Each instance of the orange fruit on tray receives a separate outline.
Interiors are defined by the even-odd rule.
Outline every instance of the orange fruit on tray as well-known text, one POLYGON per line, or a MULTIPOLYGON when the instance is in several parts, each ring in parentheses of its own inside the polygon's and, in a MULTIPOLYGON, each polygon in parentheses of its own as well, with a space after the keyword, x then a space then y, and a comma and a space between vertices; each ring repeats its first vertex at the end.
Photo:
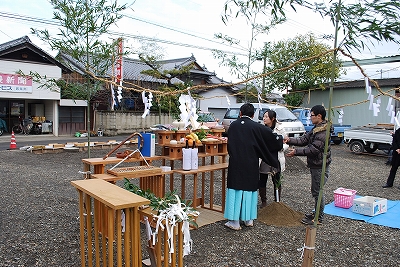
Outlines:
POLYGON ((189 147, 192 147, 193 145, 194 140, 192 139, 188 139, 188 143, 189 147))

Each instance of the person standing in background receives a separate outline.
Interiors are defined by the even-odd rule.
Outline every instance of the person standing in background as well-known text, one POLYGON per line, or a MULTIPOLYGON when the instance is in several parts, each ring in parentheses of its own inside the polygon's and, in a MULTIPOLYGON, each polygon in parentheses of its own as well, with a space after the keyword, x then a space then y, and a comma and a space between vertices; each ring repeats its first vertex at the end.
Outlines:
MULTIPOLYGON (((394 108, 395 106, 395 113, 397 116, 398 112, 400 112, 400 101, 399 101, 395 99, 394 108)), ((400 98, 400 90, 395 90, 395 96, 399 98, 400 98)))
MULTIPOLYGON (((392 145, 389 149, 388 154, 388 158, 386 163, 384 164, 388 165, 391 165, 393 153, 393 150, 392 145)), ((392 136, 392 142, 393 144, 394 133, 393 131, 390 131, 390 135, 392 136)))
MULTIPOLYGON (((321 105, 316 105, 310 110, 311 116, 311 120, 314 125, 311 131, 302 136, 295 138, 285 137, 284 142, 289 145, 302 146, 297 148, 289 149, 286 156, 290 157, 297 156, 307 156, 307 165, 310 170, 311 176, 311 192, 314 199, 314 210, 316 213, 319 193, 321 184, 322 170, 326 137, 326 130, 333 132, 333 127, 327 130, 326 112, 325 107, 321 105)), ((328 140, 328 147, 326 161, 325 177, 324 182, 326 183, 329 177, 329 166, 331 162, 331 157, 330 140, 328 140)), ((315 213, 312 212, 305 215, 301 222, 308 225, 314 225, 315 213)), ((324 213, 324 204, 325 206, 324 196, 322 195, 319 212, 318 224, 322 224, 324 213)))
POLYGON ((279 151, 283 145, 283 137, 278 135, 274 134, 270 128, 253 121, 254 111, 254 105, 247 103, 241 106, 238 120, 231 123, 228 134, 228 147, 229 161, 227 179, 227 188, 224 217, 228 220, 225 226, 234 230, 241 230, 240 221, 244 221, 245 226, 253 226, 253 220, 257 218, 257 212, 258 194, 257 194, 259 178, 259 157, 273 168, 273 172, 277 172, 279 167, 279 163, 276 156, 273 155, 272 151, 279 151))
POLYGON ((392 152, 391 167, 390 172, 385 185, 381 186, 384 188, 388 188, 393 186, 394 181, 398 168, 400 164, 400 128, 398 128, 395 132, 393 136, 392 147, 391 145, 392 152))
MULTIPOLYGON (((281 195, 281 174, 285 169, 285 158, 284 151, 287 150, 288 146, 287 144, 283 144, 283 148, 277 152, 277 157, 280 164, 280 171, 276 173, 276 174, 272 176, 272 180, 274 187, 274 192, 273 190, 275 201, 278 201, 275 190, 277 187, 278 191, 279 200, 281 195)), ((261 207, 266 207, 266 187, 268 176, 271 173, 270 166, 263 161, 262 161, 260 165, 260 170, 259 193, 261 200, 261 207)), ((264 124, 273 130, 273 132, 286 138, 286 134, 283 126, 277 120, 276 116, 276 112, 272 110, 266 110, 263 116, 263 120, 264 124)))

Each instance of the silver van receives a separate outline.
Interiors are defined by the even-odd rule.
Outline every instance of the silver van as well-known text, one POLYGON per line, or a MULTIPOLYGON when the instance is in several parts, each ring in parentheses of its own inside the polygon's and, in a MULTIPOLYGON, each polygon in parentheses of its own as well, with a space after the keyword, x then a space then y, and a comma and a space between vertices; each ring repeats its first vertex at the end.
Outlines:
MULTIPOLYGON (((255 112, 253 120, 259 123, 263 123, 263 116, 266 110, 273 110, 276 112, 278 121, 281 122, 283 127, 284 127, 285 131, 289 137, 299 137, 305 133, 305 129, 302 123, 290 110, 283 106, 270 104, 261 104, 261 110, 258 103, 252 103, 255 108, 255 112)), ((228 133, 229 127, 230 124, 239 117, 240 107, 231 107, 226 113, 223 119, 222 124, 224 127, 226 133, 228 133)))

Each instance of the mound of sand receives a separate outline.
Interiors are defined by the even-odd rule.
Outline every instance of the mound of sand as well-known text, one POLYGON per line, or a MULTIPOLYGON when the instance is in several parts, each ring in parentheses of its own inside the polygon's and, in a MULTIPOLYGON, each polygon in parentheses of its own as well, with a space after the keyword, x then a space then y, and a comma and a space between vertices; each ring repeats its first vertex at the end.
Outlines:
POLYGON ((305 216, 301 213, 293 210, 285 204, 281 202, 272 202, 272 203, 263 208, 259 209, 258 216, 257 220, 262 222, 268 225, 281 226, 296 226, 303 225, 300 220, 305 216))

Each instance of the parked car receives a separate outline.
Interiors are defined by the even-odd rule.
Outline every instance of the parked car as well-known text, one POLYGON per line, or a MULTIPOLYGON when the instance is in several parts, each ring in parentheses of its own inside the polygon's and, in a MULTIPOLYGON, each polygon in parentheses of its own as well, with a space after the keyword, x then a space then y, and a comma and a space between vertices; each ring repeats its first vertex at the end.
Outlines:
MULTIPOLYGON (((284 106, 277 105, 271 104, 261 104, 261 110, 258 103, 252 103, 255 108, 255 112, 253 120, 259 123, 263 123, 263 116, 266 110, 270 109, 275 111, 277 115, 277 120, 282 123, 283 127, 284 127, 285 131, 289 137, 298 137, 304 134, 305 132, 304 126, 292 112, 284 106)), ((229 127, 230 124, 239 117, 239 113, 240 107, 231 107, 226 113, 223 119, 222 124, 225 129, 225 132, 228 133, 229 127)))
MULTIPOLYGON (((292 111, 303 124, 306 132, 310 131, 314 126, 309 118, 310 109, 294 109, 292 111)), ((331 140, 334 144, 338 145, 343 142, 344 134, 345 130, 350 129, 352 125, 347 125, 333 124, 334 130, 334 131, 331 135, 331 140)))

